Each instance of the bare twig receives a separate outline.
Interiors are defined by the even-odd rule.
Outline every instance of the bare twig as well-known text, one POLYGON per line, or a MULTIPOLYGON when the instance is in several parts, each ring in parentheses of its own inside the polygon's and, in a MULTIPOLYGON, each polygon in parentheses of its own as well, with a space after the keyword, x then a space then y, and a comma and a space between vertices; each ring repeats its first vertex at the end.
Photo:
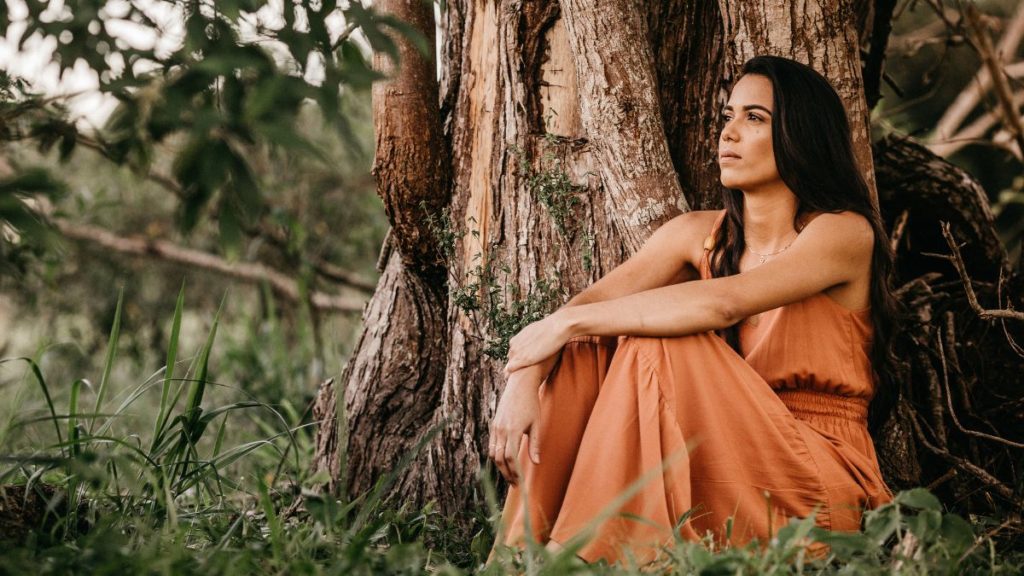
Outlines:
POLYGON ((947 408, 950 415, 957 428, 965 434, 979 438, 996 442, 1001 443, 1014 448, 1024 449, 1024 444, 1016 442, 997 436, 965 428, 961 423, 953 407, 952 396, 949 384, 945 353, 941 336, 937 335, 936 339, 942 367, 943 380, 945 392, 947 408))
POLYGON ((884 63, 892 27, 893 13, 898 0, 877 0, 874 4, 874 17, 871 32, 870 49, 864 62, 863 70, 864 86, 868 109, 873 109, 881 97, 881 90, 880 86, 884 73, 884 63))
MULTIPOLYGON (((181 187, 174 178, 163 174, 147 171, 142 177, 157 184, 164 188, 179 198, 183 197, 184 193, 181 187)), ((106 158, 113 161, 114 160, 105 146, 99 141, 95 139, 79 133, 76 137, 76 143, 79 145, 94 151, 106 158)))
POLYGON ((924 370, 927 376, 929 395, 929 401, 930 419, 938 442, 943 449, 947 449, 947 435, 944 420, 944 411, 940 403, 941 399, 938 374, 931 362, 931 360, 924 347, 920 347, 917 351, 918 366, 924 370))
POLYGON ((895 254, 900 240, 901 240, 909 215, 909 210, 904 210, 897 219, 893 227, 893 231, 890 240, 890 249, 893 254, 895 254))
POLYGON ((992 80, 992 84, 1002 108, 1005 124, 1016 140, 1021 152, 1024 153, 1024 127, 1022 127, 1017 107, 1014 101, 1012 92, 1003 71, 1000 56, 993 47, 991 39, 981 22, 980 14, 974 4, 968 4, 966 8, 967 20, 976 39, 975 45, 979 52, 992 80))
POLYGON ((954 254, 950 257, 946 256, 956 268, 963 282, 968 301, 972 309, 983 319, 1007 318, 1024 320, 1024 312, 1008 309, 983 309, 979 304, 960 252, 959 247, 951 233, 949 223, 944 221, 941 225, 942 233, 954 254))
POLYGON ((994 489, 1000 496, 1012 502, 1014 498, 1013 490, 982 468, 965 459, 952 454, 946 449, 935 446, 928 440, 921 427, 918 414, 901 404, 898 408, 908 417, 920 442, 930 451, 958 467, 962 470, 971 474, 994 489))
MULTIPOLYGON (((1008 330, 1004 320, 1001 325, 1004 334, 1013 351, 1024 359, 1024 347, 1017 343, 1016 339, 1011 334, 1008 330)), ((1004 269, 1000 268, 1000 275, 997 287, 997 302, 1002 302, 1002 290, 1004 283, 1004 269)))
POLYGON ((339 37, 333 42, 331 47, 332 51, 336 51, 349 37, 352 33, 352 32, 356 30, 357 26, 354 22, 349 22, 339 35, 339 37))
POLYGON ((979 538, 976 538, 974 542, 961 556, 957 562, 958 564, 963 562, 968 557, 981 545, 1006 528, 1014 524, 1019 524, 1021 520, 1014 518, 1010 518, 988 532, 979 538))
POLYGON ((951 468, 944 474, 927 485, 926 489, 930 491, 934 491, 937 487, 944 483, 953 478, 957 475, 958 471, 956 467, 951 468))
POLYGON ((984 144, 993 144, 992 140, 984 137, 989 130, 998 123, 999 119, 992 111, 986 111, 954 135, 947 139, 935 140, 926 147, 938 156, 947 157, 964 147, 973 143, 984 144))
MULTIPOLYGON (((268 283, 276 292, 292 302, 301 303, 302 293, 297 282, 289 276, 259 263, 245 262, 233 263, 215 255, 181 246, 165 240, 157 240, 140 237, 124 237, 98 227, 73 223, 65 219, 55 218, 51 220, 62 235, 70 239, 115 251, 122 254, 139 257, 151 257, 170 262, 190 266, 249 283, 268 283)), ((312 292, 309 297, 314 308, 344 312, 361 312, 363 307, 362 299, 316 292, 312 292)))

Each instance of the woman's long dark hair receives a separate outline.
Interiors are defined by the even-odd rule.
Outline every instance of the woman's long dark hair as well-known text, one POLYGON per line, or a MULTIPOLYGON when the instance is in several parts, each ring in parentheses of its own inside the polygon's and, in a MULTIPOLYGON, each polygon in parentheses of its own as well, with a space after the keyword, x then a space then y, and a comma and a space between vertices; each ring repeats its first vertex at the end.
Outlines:
MULTIPOLYGON (((876 377, 876 394, 870 409, 872 427, 879 425, 891 408, 897 384, 892 381, 893 363, 890 343, 903 309, 892 293, 893 256, 879 212, 873 205, 869 190, 855 159, 847 115, 841 99, 825 78, 813 69, 796 61, 774 56, 758 56, 744 63, 740 76, 751 74, 765 77, 772 82, 774 114, 770 117, 775 160, 781 178, 798 199, 798 209, 793 225, 796 231, 800 217, 805 213, 851 211, 863 215, 874 229, 874 245, 871 269, 870 305, 874 331, 869 354, 876 377)), ((715 251, 710 261, 714 277, 722 277, 739 273, 740 259, 745 249, 743 213, 743 193, 738 190, 722 188, 726 215, 715 239, 715 251)), ((740 354, 739 323, 717 332, 740 354)))

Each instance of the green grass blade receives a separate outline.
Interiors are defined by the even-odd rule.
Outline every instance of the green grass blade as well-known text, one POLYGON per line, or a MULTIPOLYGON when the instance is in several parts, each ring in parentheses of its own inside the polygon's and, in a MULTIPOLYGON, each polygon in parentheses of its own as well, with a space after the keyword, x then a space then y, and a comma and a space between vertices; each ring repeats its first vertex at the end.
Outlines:
MULTIPOLYGON (((214 318, 209 335, 200 355, 198 366, 198 372, 190 387, 186 402, 186 416, 191 420, 198 418, 198 412, 205 390, 207 382, 210 354, 217 331, 220 317, 227 297, 226 293, 214 318)), ((196 437, 192 442, 198 441, 196 437)))
MULTIPOLYGON (((123 286, 119 292, 114 318, 108 343, 107 351, 104 368, 97 393, 96 401, 93 412, 98 414, 105 396, 116 353, 120 330, 124 291, 123 286)), ((89 431, 92 432, 95 421, 93 418, 90 422, 89 431)))
POLYGON ((220 452, 222 447, 226 429, 227 417, 226 415, 221 421, 221 424, 219 428, 214 447, 212 453, 212 457, 215 458, 220 452))
POLYGON ((155 423, 151 447, 155 448, 161 436, 161 432, 166 424, 170 409, 168 402, 174 374, 174 369, 177 357, 178 342, 183 311, 185 284, 183 280, 178 296, 174 313, 165 367, 165 375, 161 395, 161 402, 157 418, 155 423))
MULTIPOLYGON (((31 370, 42 390, 57 434, 58 443, 62 445, 64 443, 57 414, 50 394, 46 382, 38 365, 32 358, 26 357, 13 358, 0 360, 0 364, 12 361, 22 360, 29 364, 31 370)), ((66 457, 66 455, 62 449, 62 456, 66 457)))
POLYGON ((269 536, 277 559, 283 559, 284 553, 284 546, 281 522, 277 514, 269 494, 269 490, 261 474, 257 473, 258 486, 260 497, 260 502, 265 514, 270 533, 269 536))

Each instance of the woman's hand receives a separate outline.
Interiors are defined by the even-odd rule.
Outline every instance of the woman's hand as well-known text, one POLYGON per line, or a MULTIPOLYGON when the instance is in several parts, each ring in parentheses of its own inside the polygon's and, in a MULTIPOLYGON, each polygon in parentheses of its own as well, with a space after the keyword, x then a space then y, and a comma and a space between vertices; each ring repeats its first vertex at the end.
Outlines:
POLYGON ((510 376, 491 423, 488 455, 495 463, 503 477, 511 484, 518 484, 518 471, 516 466, 519 455, 519 450, 523 435, 527 434, 530 457, 538 465, 540 461, 540 442, 538 431, 540 411, 538 393, 539 386, 544 377, 539 370, 526 369, 517 371, 510 376))
POLYGON ((505 376, 509 376, 516 371, 539 363, 559 352, 568 339, 572 336, 566 312, 562 309, 548 316, 541 320, 530 324, 517 333, 509 342, 508 361, 504 369, 505 376))

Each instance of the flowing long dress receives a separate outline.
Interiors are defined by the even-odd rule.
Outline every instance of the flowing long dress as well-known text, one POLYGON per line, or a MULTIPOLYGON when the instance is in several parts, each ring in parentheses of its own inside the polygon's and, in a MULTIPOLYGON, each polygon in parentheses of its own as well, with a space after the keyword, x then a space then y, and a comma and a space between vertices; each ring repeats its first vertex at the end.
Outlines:
MULTIPOLYGON (((891 501, 892 495, 881 475, 865 418, 875 384, 868 353, 873 328, 868 310, 849 310, 824 293, 760 314, 756 324, 746 320, 740 327, 742 357, 712 331, 679 337, 578 337, 567 342, 559 362, 540 389, 540 464, 532 464, 523 443, 519 455, 520 483, 510 488, 503 511, 501 544, 522 545, 528 524, 535 541, 566 543, 609 507, 620 514, 604 515, 579 555, 586 561, 619 561, 627 554, 641 563, 654 558, 658 545, 671 541, 673 525, 690 509, 696 507, 679 531, 683 538, 697 540, 710 531, 721 544, 743 545, 756 537, 763 542, 791 518, 816 514, 817 525, 836 531, 858 531, 863 511, 891 501), (615 507, 617 497, 646 472, 649 479, 626 503, 615 507)), ((701 279, 711 278, 708 241, 700 265, 701 279)), ((709 238, 714 238, 725 212, 716 219, 709 238)))

